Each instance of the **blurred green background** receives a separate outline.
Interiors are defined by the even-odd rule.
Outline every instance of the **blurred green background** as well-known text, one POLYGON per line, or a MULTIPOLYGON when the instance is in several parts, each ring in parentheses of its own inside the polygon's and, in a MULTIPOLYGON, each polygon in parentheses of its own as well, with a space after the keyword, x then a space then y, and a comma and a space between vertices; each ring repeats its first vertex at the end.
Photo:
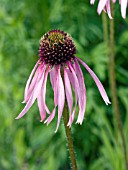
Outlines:
MULTIPOLYGON (((70 170, 70 166, 63 123, 62 119, 58 132, 55 135, 54 131, 56 127, 57 116, 48 127, 40 122, 40 118, 37 104, 36 102, 25 116, 21 119, 15 121, 15 118, 25 106, 22 104, 25 85, 29 75, 38 58, 39 40, 44 33, 52 29, 60 29, 67 32, 72 36, 77 48, 77 55, 88 64, 99 77, 107 91, 109 98, 111 95, 108 76, 108 58, 106 54, 106 50, 103 38, 102 16, 98 16, 96 6, 90 6, 89 1, 81 0, 35 0, 0 0, 0 170, 70 170)), ((124 160, 121 140, 116 141, 113 125, 113 120, 112 105, 106 106, 103 101, 93 80, 82 66, 87 90, 87 105, 85 117, 82 126, 73 123, 72 127, 74 143, 79 170, 124 170, 124 160)), ((121 114, 126 141, 128 144, 128 16, 126 20, 121 19, 119 6, 117 4, 115 18, 115 52, 117 89, 121 114)), ((47 100, 51 111, 53 107, 53 93, 48 82, 47 87, 47 100)))

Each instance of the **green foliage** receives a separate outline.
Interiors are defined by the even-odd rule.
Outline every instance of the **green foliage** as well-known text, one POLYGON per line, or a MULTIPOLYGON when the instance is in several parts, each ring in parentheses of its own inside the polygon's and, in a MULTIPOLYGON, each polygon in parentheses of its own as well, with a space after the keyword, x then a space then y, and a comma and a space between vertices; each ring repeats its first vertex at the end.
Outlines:
MULTIPOLYGON (((57 0, 53 1, 29 0, 28 1, 22 0, 18 1, 0 0, 0 170, 15 170, 19 169, 24 170, 66 170, 70 169, 69 160, 67 149, 64 129, 62 120, 58 132, 54 134, 55 126, 56 128, 57 116, 49 126, 47 126, 40 122, 39 112, 36 102, 34 105, 26 115, 21 120, 15 120, 15 118, 20 112, 24 106, 22 103, 25 84, 30 73, 35 63, 38 59, 39 40, 42 35, 51 29, 61 29, 70 33, 77 47, 77 56, 83 59, 95 72, 101 80, 110 97, 111 96, 108 79, 108 60, 103 39, 102 23, 101 16, 97 16, 96 7, 83 0, 79 1, 75 0, 57 0)), ((87 105, 85 119, 82 126, 73 123, 72 129, 73 131, 74 145, 76 149, 76 155, 78 162, 79 169, 82 170, 86 169, 91 170, 124 170, 124 160, 122 152, 123 152, 120 134, 117 141, 115 137, 115 131, 113 127, 113 123, 112 106, 106 106, 102 100, 93 80, 83 67, 82 68, 87 89, 87 105)), ((128 83, 128 47, 128 18, 124 21, 117 12, 116 15, 118 16, 115 20, 115 51, 117 87, 120 107, 122 115, 123 124, 126 140, 128 142, 128 107, 127 103, 128 99, 128 93, 127 89, 128 83)), ((53 107, 53 93, 48 83, 47 88, 47 100, 51 111, 53 107)))

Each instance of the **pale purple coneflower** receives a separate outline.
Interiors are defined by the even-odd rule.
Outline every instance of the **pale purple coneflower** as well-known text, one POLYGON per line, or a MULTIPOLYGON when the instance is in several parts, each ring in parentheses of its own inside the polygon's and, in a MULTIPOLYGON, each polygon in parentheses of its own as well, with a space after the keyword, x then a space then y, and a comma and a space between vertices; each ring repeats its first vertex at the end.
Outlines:
POLYGON ((26 103, 26 105, 22 111, 16 119, 18 119, 25 115, 27 111, 28 111, 35 101, 37 99, 41 120, 41 122, 43 121, 48 124, 52 121, 55 116, 56 112, 56 108, 58 107, 58 119, 57 126, 55 132, 56 132, 59 126, 63 111, 65 100, 67 100, 69 111, 69 121, 67 126, 71 127, 73 121, 75 116, 77 104, 79 108, 78 118, 76 123, 82 124, 84 117, 85 110, 86 106, 86 91, 83 74, 79 64, 80 63, 85 67, 94 80, 104 101, 108 105, 110 102, 103 86, 93 71, 89 68, 87 64, 80 59, 75 56, 76 52, 76 49, 71 37, 69 34, 59 30, 51 30, 42 37, 40 41, 39 57, 40 57, 31 73, 27 82, 24 95, 24 99, 23 103, 26 103), (48 74, 50 74, 50 80, 54 94, 54 108, 51 114, 45 102, 46 92, 46 86, 47 82, 48 74), (73 107, 73 100, 72 89, 74 90, 75 96, 75 103, 73 107), (48 117, 46 120, 46 113, 48 113, 48 117))
MULTIPOLYGON (((111 20, 112 18, 110 4, 110 0, 99 0, 97 11, 99 15, 100 15, 103 10, 105 11, 103 12, 106 12, 111 20)), ((128 5, 128 0, 119 0, 119 2, 121 6, 121 14, 123 18, 126 18, 126 9, 128 5)), ((90 3, 93 4, 95 3, 95 0, 90 0, 90 3)), ((116 1, 117 0, 112 0, 112 3, 115 3, 116 1)))

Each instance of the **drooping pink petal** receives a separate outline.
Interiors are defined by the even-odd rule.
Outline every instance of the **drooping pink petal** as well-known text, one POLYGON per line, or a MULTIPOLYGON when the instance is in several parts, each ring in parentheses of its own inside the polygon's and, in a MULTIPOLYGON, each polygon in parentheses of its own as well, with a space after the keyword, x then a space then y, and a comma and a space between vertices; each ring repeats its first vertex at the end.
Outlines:
POLYGON ((45 109, 48 114, 50 114, 50 112, 47 105, 45 103, 45 109))
POLYGON ((121 0, 121 13, 123 18, 126 18, 126 9, 128 4, 128 0, 121 0))
POLYGON ((75 93, 75 105, 72 113, 69 117, 69 120, 67 126, 71 127, 72 123, 73 122, 76 111, 76 109, 78 98, 78 90, 76 90, 75 82, 72 75, 71 71, 69 69, 65 69, 65 72, 67 72, 68 77, 71 83, 75 93))
POLYGON ((64 77, 65 89, 67 101, 70 113, 71 115, 73 102, 72 91, 70 83, 67 72, 66 73, 66 68, 64 68, 64 77))
MULTIPOLYGON (((50 66, 46 71, 46 73, 42 75, 44 76, 44 77, 41 88, 40 87, 40 91, 37 97, 38 105, 40 113, 41 119, 42 122, 46 117, 46 107, 48 109, 45 102, 46 91, 46 87, 47 79, 50 68, 50 66)), ((48 111, 49 113, 49 110, 48 111)))
POLYGON ((78 79, 76 75, 75 71, 70 63, 69 65, 68 63, 69 69, 70 67, 71 72, 70 72, 72 76, 69 77, 71 78, 72 77, 74 84, 75 87, 74 88, 76 95, 78 95, 78 99, 79 109, 81 109, 80 100, 80 89, 78 79))
POLYGON ((103 86, 98 78, 95 74, 87 65, 87 64, 80 59, 78 58, 76 58, 86 69, 90 74, 94 80, 99 90, 102 97, 106 104, 106 105, 110 104, 110 102, 107 95, 105 90, 103 86))
POLYGON ((53 90, 54 88, 54 83, 55 71, 53 67, 50 72, 50 81, 52 85, 53 90))
POLYGON ((40 60, 38 60, 31 73, 28 80, 27 81, 25 89, 24 98, 26 98, 27 93, 29 85, 30 85, 30 83, 35 71, 37 68, 39 64, 40 60))
POLYGON ((76 111, 76 104, 75 102, 75 106, 72 113, 69 118, 69 120, 67 126, 71 127, 72 123, 73 123, 76 111))
POLYGON ((107 0, 100 0, 99 2, 97 12, 98 10, 98 14, 101 14, 102 11, 105 7, 107 0))
POLYGON ((41 66, 40 68, 39 66, 39 75, 37 80, 36 85, 33 91, 34 91, 33 96, 34 94, 34 98, 38 98, 37 97, 40 91, 42 83, 44 79, 44 77, 42 76, 44 73, 44 71, 46 67, 45 66, 41 66))
POLYGON ((48 118, 46 119, 44 123, 47 123, 47 125, 52 121, 55 116, 56 108, 58 104, 58 81, 59 67, 57 66, 53 68, 50 73, 50 79, 52 86, 52 87, 54 91, 54 104, 55 106, 52 112, 48 118))
POLYGON ((26 105, 22 111, 15 119, 19 119, 19 118, 23 117, 33 104, 36 98, 33 98, 33 95, 32 95, 26 105))
POLYGON ((43 80, 43 75, 42 77, 43 73, 42 70, 39 66, 38 71, 38 75, 39 73, 38 77, 37 82, 31 96, 29 99, 29 100, 26 105, 22 111, 18 116, 16 119, 18 119, 22 117, 23 117, 33 104, 37 97, 40 91, 42 82, 43 80))
POLYGON ((112 19, 111 11, 110 4, 110 0, 108 0, 106 4, 106 10, 110 19, 112 19))
POLYGON ((54 79, 54 100, 55 108, 57 106, 58 102, 58 90, 59 76, 59 69, 61 69, 57 66, 55 66, 54 69, 55 74, 54 79))
POLYGON ((56 110, 56 107, 55 107, 50 115, 45 121, 44 123, 47 123, 47 125, 54 119, 56 110))
POLYGON ((37 76, 38 78, 38 74, 37 70, 36 70, 39 64, 40 60, 38 60, 38 61, 34 67, 30 75, 28 80, 27 81, 24 94, 24 101, 21 103, 26 103, 28 100, 31 94, 32 90, 30 90, 30 84, 31 82, 33 89, 34 87, 36 82, 37 76), (32 78, 32 77, 33 77, 33 81, 32 78), (35 75, 33 74, 35 73, 35 75), (32 82, 30 81, 32 80, 32 82), (33 76, 34 75, 34 78, 33 76))
MULTIPOLYGON (((39 109, 41 120, 44 120, 45 116, 45 105, 43 99, 43 81, 40 89, 40 91, 37 97, 37 101, 39 109)), ((42 76, 44 77, 44 73, 45 74, 44 72, 42 76)))
MULTIPOLYGON (((43 98, 45 104, 46 89, 47 80, 48 74, 51 68, 50 67, 49 65, 46 71, 45 76, 43 82, 43 98)), ((46 107, 45 106, 45 108, 46 108, 46 107)))
POLYGON ((38 73, 39 74, 37 70, 34 76, 30 85, 30 87, 29 87, 24 100, 22 103, 27 103, 29 99, 33 93, 34 88, 35 88, 38 77, 38 73))
MULTIPOLYGON (((66 125, 70 127, 71 127, 72 123, 73 122, 76 111, 77 102, 79 102, 79 85, 77 77, 74 70, 70 65, 69 63, 68 66, 69 69, 66 69, 66 71, 68 74, 69 79, 74 90, 75 94, 75 105, 73 111, 74 112, 70 115, 68 124, 66 125)), ((80 108, 80 105, 79 106, 80 108)))
POLYGON ((65 98, 64 87, 62 79, 60 72, 60 68, 58 68, 58 119, 57 126, 55 132, 56 133, 58 129, 60 123, 60 119, 61 119, 64 106, 65 98))
MULTIPOLYGON (((71 69, 70 69, 66 69, 66 71, 68 74, 69 79, 73 88, 76 95, 76 99, 78 100, 79 96, 79 86, 77 78, 75 73, 74 72, 73 70, 73 73, 71 69), (74 74, 74 76, 72 75, 74 74)), ((69 67, 70 64, 67 66, 70 68, 70 65, 69 67)))
POLYGON ((95 2, 95 0, 90 0, 90 4, 94 4, 95 2))
POLYGON ((86 106, 86 90, 84 80, 83 74, 79 65, 78 61, 77 60, 73 61, 75 62, 76 73, 78 77, 79 86, 80 90, 80 95, 79 93, 80 97, 80 102, 79 100, 80 104, 80 108, 78 116, 77 123, 78 123, 82 124, 84 117, 85 110, 86 106))

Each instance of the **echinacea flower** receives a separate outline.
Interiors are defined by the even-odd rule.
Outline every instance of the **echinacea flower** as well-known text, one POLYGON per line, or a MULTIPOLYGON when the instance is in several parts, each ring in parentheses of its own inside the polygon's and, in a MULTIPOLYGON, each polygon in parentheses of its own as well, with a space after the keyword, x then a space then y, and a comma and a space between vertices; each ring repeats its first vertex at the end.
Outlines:
POLYGON ((39 57, 40 57, 31 73, 27 82, 24 95, 24 99, 23 103, 27 103, 21 112, 16 119, 18 119, 25 115, 27 111, 28 111, 35 101, 37 99, 41 120, 48 125, 54 118, 56 113, 56 109, 58 106, 58 119, 57 126, 55 132, 56 132, 59 126, 62 115, 65 102, 66 98, 69 110, 69 121, 67 126, 71 127, 73 121, 75 116, 77 104, 79 108, 77 123, 82 124, 84 117, 85 110, 86 106, 86 91, 83 74, 79 64, 80 63, 85 67, 94 80, 104 101, 108 105, 110 102, 104 89, 104 88, 98 78, 93 71, 89 68, 87 64, 80 59, 75 56, 76 52, 76 49, 71 37, 69 34, 59 30, 51 30, 42 37, 40 41, 39 57), (47 82, 48 74, 50 74, 50 80, 54 94, 54 108, 51 114, 45 102, 46 92, 46 86, 47 82), (73 107, 73 100, 72 89, 74 90, 75 96, 75 103, 73 107), (46 112, 49 116, 46 120, 46 112))
MULTIPOLYGON (((99 15, 100 15, 103 10, 104 10, 104 13, 105 11, 108 15, 110 19, 112 19, 111 12, 110 4, 110 0, 99 0, 97 11, 99 15)), ((128 5, 128 0, 119 0, 119 2, 121 6, 121 13, 123 18, 126 18, 126 9, 128 5)), ((90 3, 93 4, 95 3, 95 0, 90 0, 90 3)), ((112 3, 115 3, 116 1, 117 0, 112 0, 112 3)))

